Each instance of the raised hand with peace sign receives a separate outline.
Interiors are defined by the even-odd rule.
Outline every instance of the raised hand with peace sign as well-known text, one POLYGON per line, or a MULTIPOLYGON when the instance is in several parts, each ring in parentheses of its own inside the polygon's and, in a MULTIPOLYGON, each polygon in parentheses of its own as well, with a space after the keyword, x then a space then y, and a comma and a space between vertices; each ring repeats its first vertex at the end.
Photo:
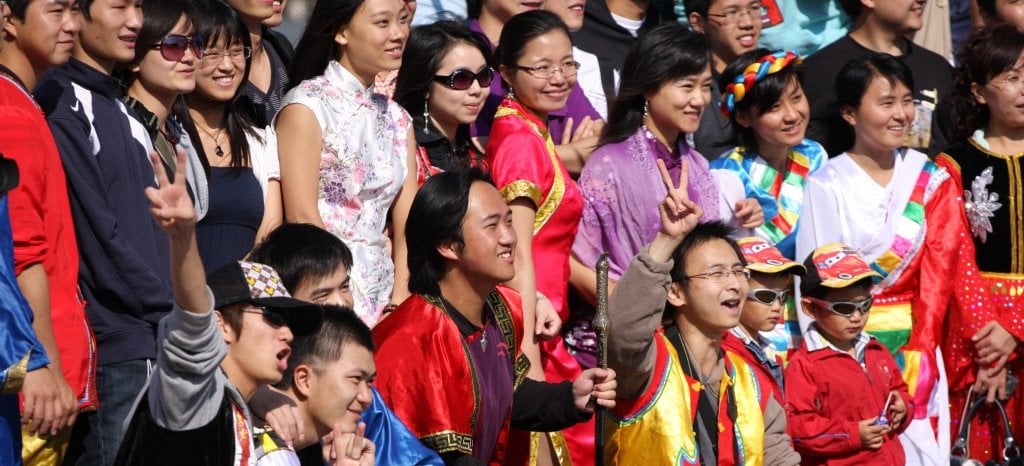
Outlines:
POLYGON ((680 170, 678 184, 674 183, 664 162, 660 158, 657 162, 661 177, 667 191, 666 197, 659 206, 661 227, 650 246, 650 252, 652 259, 663 262, 670 260, 673 251, 682 241, 685 236, 697 226, 703 213, 702 208, 688 198, 688 163, 683 161, 680 170))

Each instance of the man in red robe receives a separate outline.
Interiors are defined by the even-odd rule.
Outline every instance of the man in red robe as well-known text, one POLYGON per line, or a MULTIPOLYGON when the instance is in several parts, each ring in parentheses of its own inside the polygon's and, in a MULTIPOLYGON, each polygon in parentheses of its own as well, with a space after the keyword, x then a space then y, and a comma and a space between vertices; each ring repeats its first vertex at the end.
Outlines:
POLYGON ((386 402, 424 444, 437 451, 448 465, 502 464, 509 426, 531 431, 556 431, 588 419, 596 404, 613 408, 616 384, 613 371, 600 369, 585 370, 575 381, 551 384, 525 378, 530 364, 520 349, 523 336, 521 304, 518 292, 499 285, 513 278, 516 241, 510 210, 495 187, 478 169, 437 174, 426 181, 415 198, 406 226, 412 295, 374 329, 378 375, 376 383, 386 402))

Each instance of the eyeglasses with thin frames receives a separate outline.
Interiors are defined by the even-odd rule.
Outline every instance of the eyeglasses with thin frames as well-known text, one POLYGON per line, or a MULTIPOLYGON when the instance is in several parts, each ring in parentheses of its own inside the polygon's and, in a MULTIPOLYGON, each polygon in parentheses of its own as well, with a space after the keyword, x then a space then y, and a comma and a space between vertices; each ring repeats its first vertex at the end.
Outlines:
POLYGON ((251 56, 251 47, 239 47, 224 51, 210 50, 203 50, 200 59, 203 67, 207 68, 211 68, 220 64, 225 58, 229 58, 232 62, 239 63, 243 62, 251 56))
POLYGON ((717 18, 719 23, 726 24, 731 24, 739 21, 744 15, 753 20, 759 21, 763 12, 763 6, 759 3, 756 4, 752 4, 745 8, 730 8, 720 13, 707 13, 707 16, 717 18))
POLYGON ((865 315, 870 312, 873 301, 873 296, 860 301, 841 301, 831 302, 815 298, 809 297, 807 298, 816 305, 837 315, 850 318, 858 311, 865 315))
POLYGON ((535 78, 547 80, 552 78, 556 72, 561 73, 564 79, 576 76, 581 63, 574 61, 567 61, 556 67, 548 65, 540 65, 532 67, 528 67, 517 65, 512 66, 514 69, 526 72, 535 78))
POLYGON ((714 283, 726 283, 730 277, 745 281, 750 278, 750 271, 745 268, 735 268, 737 269, 727 270, 725 269, 715 270, 704 273, 686 276, 687 279, 699 278, 708 280, 714 283))

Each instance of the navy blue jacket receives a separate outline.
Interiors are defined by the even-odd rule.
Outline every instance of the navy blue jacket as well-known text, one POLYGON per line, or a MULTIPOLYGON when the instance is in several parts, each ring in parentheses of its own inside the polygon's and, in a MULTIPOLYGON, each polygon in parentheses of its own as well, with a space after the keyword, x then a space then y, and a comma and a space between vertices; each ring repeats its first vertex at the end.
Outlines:
POLYGON ((156 324, 171 309, 173 301, 170 279, 168 238, 151 217, 144 188, 155 185, 155 176, 148 154, 151 144, 143 125, 130 116, 125 106, 118 99, 122 88, 117 80, 73 58, 68 64, 51 72, 36 89, 35 96, 46 114, 64 166, 81 261, 79 285, 87 303, 86 310, 98 342, 98 364, 103 365, 156 356, 156 324))

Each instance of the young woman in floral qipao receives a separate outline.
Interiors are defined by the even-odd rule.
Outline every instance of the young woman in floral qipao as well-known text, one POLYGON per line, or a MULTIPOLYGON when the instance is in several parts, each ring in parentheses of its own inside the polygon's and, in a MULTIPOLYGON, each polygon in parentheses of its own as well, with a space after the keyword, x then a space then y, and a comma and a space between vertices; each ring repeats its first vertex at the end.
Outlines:
POLYGON ((354 265, 350 273, 356 313, 372 327, 391 304, 400 302, 408 296, 404 223, 416 190, 415 147, 409 115, 396 103, 373 91, 374 78, 380 71, 399 69, 407 36, 409 11, 401 0, 318 0, 291 62, 290 81, 296 85, 288 92, 276 120, 285 221, 297 223, 309 223, 323 227, 347 243, 354 256, 354 265))

